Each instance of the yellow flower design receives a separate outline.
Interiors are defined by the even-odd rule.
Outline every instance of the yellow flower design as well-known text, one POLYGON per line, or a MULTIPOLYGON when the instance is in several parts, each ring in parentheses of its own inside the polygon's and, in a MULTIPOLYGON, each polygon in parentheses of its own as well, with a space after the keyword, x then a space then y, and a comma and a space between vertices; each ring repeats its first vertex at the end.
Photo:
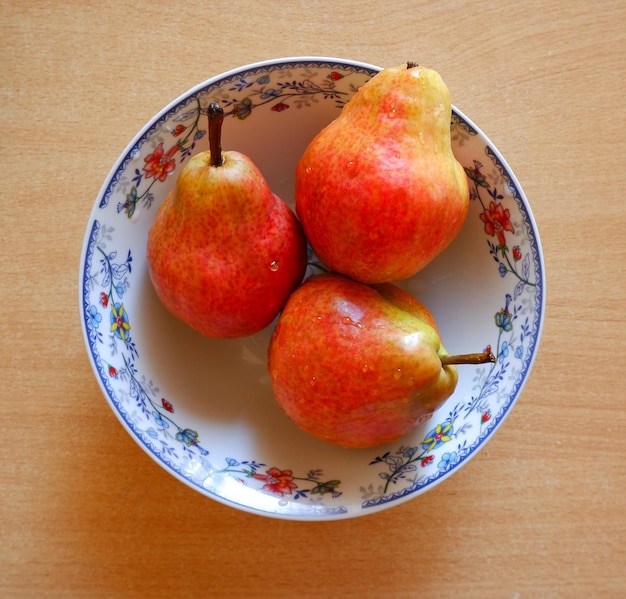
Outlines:
POLYGON ((440 444, 450 441, 452 438, 448 433, 452 432, 453 421, 450 422, 439 424, 434 428, 422 442, 422 445, 426 451, 430 451, 440 444))
POLYGON ((127 339, 127 333, 131 328, 123 303, 116 303, 111 305, 111 331, 125 342, 127 339))

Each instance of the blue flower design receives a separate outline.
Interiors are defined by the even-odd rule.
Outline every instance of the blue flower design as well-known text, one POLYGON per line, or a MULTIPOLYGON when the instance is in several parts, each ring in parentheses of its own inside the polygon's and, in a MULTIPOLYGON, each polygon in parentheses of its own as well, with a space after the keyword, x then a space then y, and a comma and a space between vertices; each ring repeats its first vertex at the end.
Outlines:
POLYGON ((441 457, 441 459, 437 465, 440 470, 445 470, 451 465, 455 463, 457 458, 457 452, 445 452, 441 457))
POLYGON ((506 265, 500 262, 499 265, 499 273, 502 278, 504 278, 505 277, 507 273, 507 269, 506 265))
MULTIPOLYGON (((118 203, 117 209, 118 213, 124 211, 130 219, 134 214, 139 198, 137 188, 133 186, 130 192, 126 195, 124 203, 118 203)), ((138 176, 140 181, 142 175, 140 173, 138 176)), ((137 180, 136 176, 133 181, 137 180)))
POLYGON ((246 118, 251 114, 252 108, 252 101, 248 98, 244 98, 241 102, 237 103, 233 109, 233 113, 238 119, 242 120, 246 118))
POLYGON ((502 363, 504 359, 508 356, 509 352, 509 347, 508 342, 504 341, 501 348, 498 358, 501 363, 502 363))
POLYGON ((162 414, 155 410, 154 411, 153 409, 152 414, 155 419, 156 424, 157 424, 163 428, 167 428, 169 427, 169 423, 163 418, 162 414))
POLYGON ((521 359, 523 355, 523 347, 520 345, 516 348, 515 353, 515 357, 519 359, 521 359))
POLYGON ((509 332, 513 329, 512 318, 512 314, 507 311, 506 307, 497 312, 494 316, 495 323, 497 327, 501 329, 505 332, 509 332))
POLYGON ((179 429, 179 431, 176 435, 176 440, 183 443, 188 446, 195 445, 199 442, 199 434, 195 431, 191 429, 179 429))
POLYGON ((282 90, 277 89, 273 88, 270 88, 265 90, 259 95, 263 99, 267 99, 273 97, 277 97, 281 95, 282 94, 282 90))
MULTIPOLYGON (((418 449, 418 447, 410 447, 404 451, 402 455, 407 458, 411 458, 417 453, 418 449)), ((433 432, 435 431, 430 431, 433 432)))
POLYGON ((91 327, 98 328, 101 321, 102 317, 95 305, 91 305, 89 309, 89 316, 91 327))

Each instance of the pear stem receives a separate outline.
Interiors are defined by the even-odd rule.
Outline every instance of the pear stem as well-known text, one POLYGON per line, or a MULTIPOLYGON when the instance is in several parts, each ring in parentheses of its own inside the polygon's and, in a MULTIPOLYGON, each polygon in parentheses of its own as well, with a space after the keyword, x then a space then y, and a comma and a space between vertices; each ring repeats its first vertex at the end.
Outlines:
POLYGON ((415 61, 408 61, 407 64, 407 70, 419 66, 419 64, 415 61))
POLYGON ((455 355, 444 355, 440 357, 443 366, 452 365, 472 364, 495 363, 496 359, 493 353, 490 350, 489 352, 455 355))
POLYGON ((222 165, 223 161, 221 145, 221 132, 224 116, 223 108, 216 102, 210 102, 208 109, 208 132, 211 161, 211 166, 218 167, 222 165))

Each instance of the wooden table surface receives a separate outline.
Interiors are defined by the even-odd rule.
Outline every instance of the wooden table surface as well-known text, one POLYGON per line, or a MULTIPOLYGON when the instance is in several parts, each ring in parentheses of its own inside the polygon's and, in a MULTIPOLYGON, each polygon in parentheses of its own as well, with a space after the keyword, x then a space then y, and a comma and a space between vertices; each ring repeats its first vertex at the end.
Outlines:
POLYGON ((0 277, 2 440, 0 447, 0 596, 5 597, 498 597, 626 597, 626 425, 624 391, 626 265, 626 3, 622 0, 452 1, 238 2, 123 2, 4 0, 0 5, 1 232, 0 277), (227 69, 265 59, 299 55, 336 56, 386 66, 415 59, 438 70, 451 88, 454 104, 481 127, 506 157, 529 198, 542 239, 548 277, 546 322, 539 352, 530 380, 511 414, 486 447, 454 476, 420 497, 385 512, 343 521, 302 523, 265 518, 237 511, 203 496, 174 479, 147 456, 121 427, 100 391, 88 361, 80 328, 77 286, 81 244, 94 199, 108 171, 131 137, 163 106, 195 84, 227 69))

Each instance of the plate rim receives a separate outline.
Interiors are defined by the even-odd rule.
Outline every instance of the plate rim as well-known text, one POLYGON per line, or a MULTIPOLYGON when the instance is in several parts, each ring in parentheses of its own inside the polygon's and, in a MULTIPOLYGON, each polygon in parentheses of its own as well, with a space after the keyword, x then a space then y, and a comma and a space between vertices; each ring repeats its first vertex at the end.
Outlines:
POLYGON ((528 218, 532 241, 536 248, 536 268, 538 275, 535 313, 537 317, 536 334, 523 377, 497 422, 493 423, 487 434, 475 440, 471 450, 443 473, 437 473, 417 489, 400 491, 386 495, 378 503, 374 501, 369 507, 335 513, 337 508, 330 507, 294 514, 280 510, 279 506, 273 511, 263 510, 225 497, 185 477, 174 467, 157 454, 140 438, 113 403, 110 392, 96 364, 101 356, 96 356, 90 343, 87 329, 85 276, 87 269, 89 245, 97 219, 96 215, 109 189, 116 184, 115 175, 121 169, 139 142, 169 113, 188 100, 214 84, 239 74, 269 67, 336 65, 340 67, 351 66, 360 70, 381 71, 383 67, 355 60, 323 56, 295 56, 260 61, 233 68, 208 78, 180 94, 147 121, 136 133, 118 156, 106 175, 96 195, 90 210, 83 236, 78 273, 78 293, 81 330, 92 370, 109 406, 126 431, 145 452, 171 475, 195 491, 223 504, 255 515, 299 521, 321 521, 359 517, 379 512, 414 498, 444 481, 476 455, 506 420, 528 381, 537 356, 545 322, 546 298, 546 274, 545 261, 539 232, 532 208, 518 179, 506 160, 492 141, 467 115, 453 104, 452 111, 481 137, 487 148, 493 153, 496 163, 519 197, 528 218))

